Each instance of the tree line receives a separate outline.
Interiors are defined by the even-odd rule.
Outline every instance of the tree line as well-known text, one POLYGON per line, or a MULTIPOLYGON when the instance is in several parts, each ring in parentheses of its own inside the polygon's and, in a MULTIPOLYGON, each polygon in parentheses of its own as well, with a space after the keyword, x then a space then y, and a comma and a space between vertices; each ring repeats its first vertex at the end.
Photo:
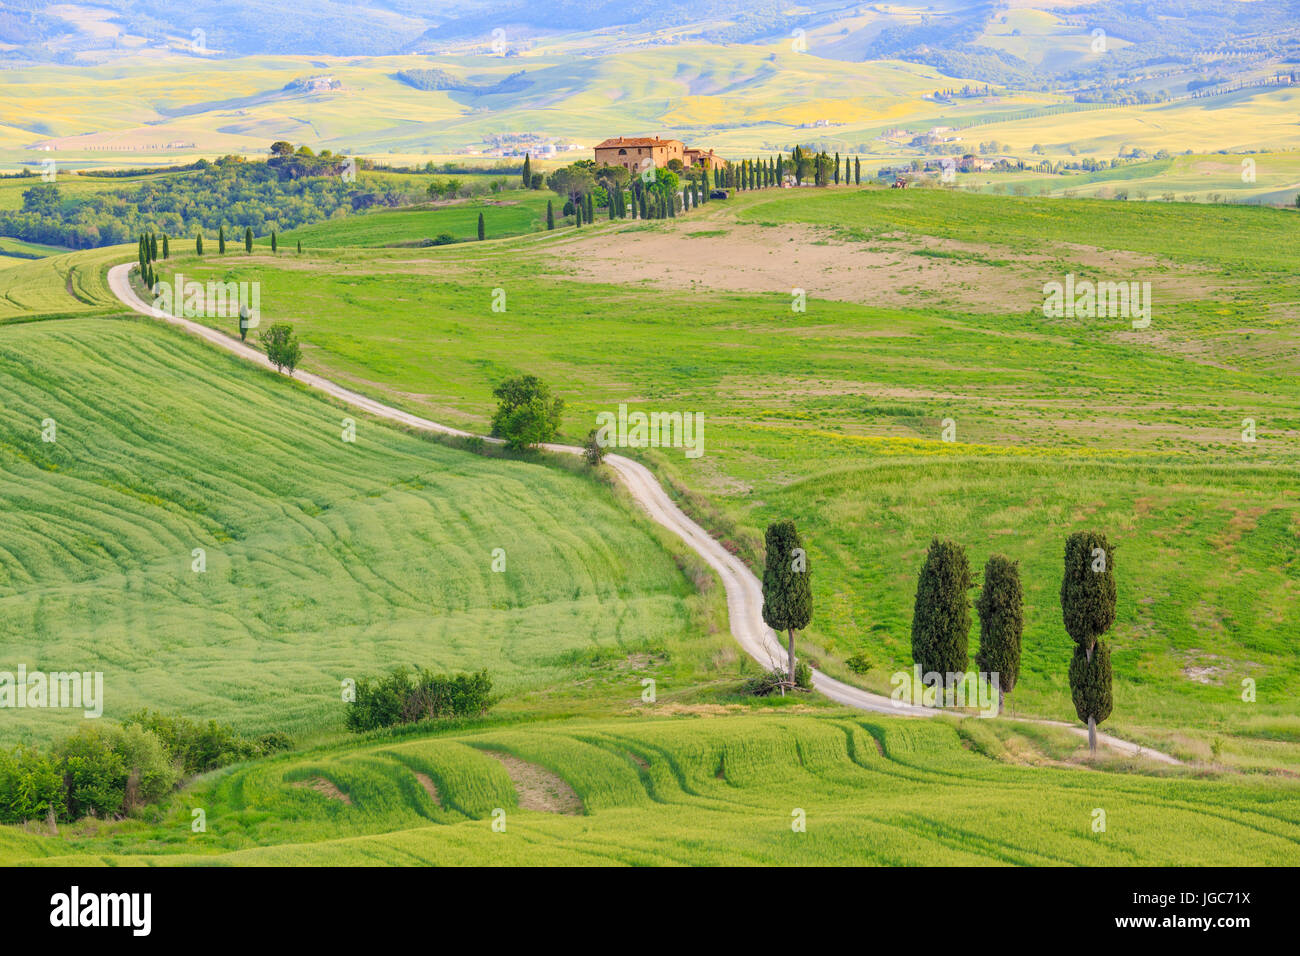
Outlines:
MULTIPOLYGON (((1113 704, 1110 647, 1102 639, 1115 620, 1116 592, 1112 544, 1098 531, 1072 533, 1066 540, 1060 598, 1064 628, 1075 646, 1066 671, 1077 716, 1088 728, 1090 753, 1096 754, 1096 727, 1110 716, 1113 704)), ((923 673, 957 677, 967 674, 971 601, 968 593, 976 587, 964 547, 952 541, 934 538, 918 576, 911 633, 912 659, 923 673)), ((772 522, 766 530, 762 618, 767 625, 788 639, 788 672, 758 685, 764 688, 792 689, 810 684, 797 673, 794 636, 812 620, 812 596, 807 553, 792 521, 772 522)), ((976 663, 982 673, 999 677, 998 713, 1019 680, 1023 625, 1023 593, 1017 561, 996 553, 987 559, 979 594, 973 605, 981 623, 976 663)))

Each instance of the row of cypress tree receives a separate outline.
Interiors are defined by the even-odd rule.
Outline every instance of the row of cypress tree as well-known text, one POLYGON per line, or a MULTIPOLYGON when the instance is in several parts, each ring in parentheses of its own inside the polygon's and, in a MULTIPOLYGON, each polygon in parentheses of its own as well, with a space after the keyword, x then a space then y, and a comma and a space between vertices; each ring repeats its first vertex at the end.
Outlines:
MULTIPOLYGON (((1068 670, 1072 699, 1079 719, 1088 724, 1090 753, 1096 754, 1096 726, 1109 717, 1113 704, 1110 650, 1102 639, 1115 620, 1116 590, 1112 546, 1100 531, 1072 533, 1066 541, 1060 598, 1064 627, 1076 646, 1068 670)), ((975 587, 964 547, 952 541, 934 538, 918 577, 912 628, 912 657, 924 673, 966 674, 971 603, 967 593, 975 587)), ((986 561, 980 593, 974 605, 981 622, 976 664, 983 673, 1000 675, 999 713, 1018 682, 1023 632, 1023 593, 1017 561, 996 553, 986 561)), ((771 629, 788 635, 788 687, 796 686, 795 632, 807 628, 812 616, 812 595, 807 554, 792 520, 772 522, 766 530, 762 618, 771 629)))
POLYGON ((830 182, 861 185, 861 158, 841 157, 837 151, 833 159, 825 152, 811 154, 797 145, 787 161, 780 153, 776 157, 741 160, 723 167, 715 167, 712 172, 714 188, 733 188, 739 190, 752 190, 780 186, 788 174, 801 184, 811 173, 815 185, 822 186, 830 182))
MULTIPOLYGON (((251 227, 246 227, 243 238, 246 253, 251 254, 253 250, 253 244, 254 236, 251 227)), ((218 233, 218 254, 225 254, 227 241, 224 226, 219 226, 218 233)), ((278 254, 278 236, 276 230, 272 230, 270 234, 271 254, 278 254)), ((204 252, 203 236, 200 232, 195 238, 195 248, 196 254, 202 256, 204 252)), ((300 239, 297 243, 297 251, 302 253, 302 244, 300 239)))
MULTIPOLYGON (((1060 598, 1064 627, 1076 646, 1068 669, 1072 698, 1079 719, 1088 724, 1090 752, 1096 753, 1096 726, 1110 715, 1113 702, 1110 651, 1101 639, 1114 622, 1116 595, 1112 547, 1101 532, 1088 531, 1071 534, 1066 542, 1060 598)), ((965 673, 968 661, 967 640, 970 624, 969 592, 974 586, 965 550, 955 542, 932 540, 918 579, 912 629, 912 659, 924 672, 965 673)), ((999 674, 1002 694, 1011 693, 1018 681, 1023 627, 1023 594, 1017 562, 996 553, 986 561, 981 592, 974 605, 980 617, 980 642, 976 660, 980 671, 999 674)))

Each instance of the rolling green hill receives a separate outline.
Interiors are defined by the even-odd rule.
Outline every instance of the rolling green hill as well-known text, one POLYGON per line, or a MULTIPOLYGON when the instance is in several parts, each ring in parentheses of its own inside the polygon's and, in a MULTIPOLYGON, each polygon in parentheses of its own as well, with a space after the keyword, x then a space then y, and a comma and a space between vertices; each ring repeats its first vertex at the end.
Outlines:
MULTIPOLYGON (((542 375, 570 402, 564 435, 574 442, 620 401, 648 410, 701 411, 707 420, 706 454, 694 462, 667 450, 646 455, 714 528, 758 565, 760 530, 771 518, 793 516, 808 535, 817 611, 803 646, 831 674, 888 692, 890 673, 910 666, 908 629, 917 569, 931 535, 952 536, 969 546, 976 570, 993 551, 1020 560, 1028 598, 1024 674, 1015 698, 1025 712, 1071 720, 1058 592, 1063 538, 1080 527, 1103 527, 1119 542, 1121 586, 1115 642, 1117 730, 1195 759, 1217 748, 1241 766, 1296 765, 1295 663, 1284 636, 1294 620, 1298 584, 1293 560, 1300 513, 1290 478, 1298 458, 1295 286, 1287 249, 1297 221, 1291 212, 1234 207, 1004 199, 946 192, 843 189, 752 194, 669 223, 602 225, 587 231, 420 252, 332 249, 327 259, 253 257, 222 265, 233 277, 257 280, 313 347, 308 365, 448 423, 483 429, 494 382, 520 369, 542 375), (1042 314, 1042 284, 1069 273, 1154 283, 1151 334, 1131 330, 1129 320, 1047 319, 1042 314), (785 285, 807 288, 807 312, 793 314, 785 285), (858 653, 872 664, 865 678, 849 673, 841 662, 858 653), (1246 677, 1261 688, 1255 705, 1239 699, 1246 677), (493 288, 507 290, 508 311, 491 311, 493 288), (1255 443, 1240 440, 1246 418, 1259 424, 1255 443), (945 418, 956 422, 957 442, 940 440, 945 418)), ((210 267, 179 259, 172 267, 200 276, 210 267)))
MULTIPOLYGON (((0 640, 7 669, 103 671, 107 717, 120 717, 142 706, 224 721, 251 732, 330 733, 342 730, 341 680, 377 674, 401 663, 451 671, 488 667, 507 702, 541 691, 558 706, 600 706, 640 694, 635 672, 698 676, 722 638, 704 636, 716 607, 697 592, 668 547, 604 487, 580 475, 537 464, 479 457, 366 419, 149 321, 71 320, 0 326, 0 468, 9 504, 0 520, 0 640), (595 673, 620 675, 626 686, 596 684, 576 695, 574 681, 592 681, 595 673), (344 442, 345 419, 355 420, 356 441, 344 442), (45 421, 54 420, 56 442, 42 440, 45 421), (492 570, 497 548, 504 549, 505 572, 492 570), (195 571, 195 549, 203 549, 204 571, 195 571)), ((79 710, 7 710, 0 744, 49 740, 80 720, 79 710)))
POLYGON ((709 719, 648 719, 550 724, 377 741, 301 754, 222 771, 194 785, 149 819, 43 837, 0 830, 0 860, 8 864, 457 865, 1190 865, 1290 865, 1300 843, 1300 794, 1293 780, 1198 780, 1009 766, 995 758, 1003 745, 983 736, 984 752, 971 752, 972 740, 948 722, 842 716, 818 718, 771 714, 709 719), (207 831, 191 832, 193 807, 205 809, 207 831))

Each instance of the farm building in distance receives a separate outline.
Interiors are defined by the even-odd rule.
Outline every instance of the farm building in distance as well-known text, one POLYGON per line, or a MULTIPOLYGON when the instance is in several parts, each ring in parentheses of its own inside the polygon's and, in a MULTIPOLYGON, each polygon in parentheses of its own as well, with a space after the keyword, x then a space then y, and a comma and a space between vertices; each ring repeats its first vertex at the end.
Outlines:
POLYGON ((667 167, 672 160, 677 160, 684 166, 705 166, 709 169, 726 165, 726 161, 716 155, 712 149, 688 148, 680 141, 655 137, 618 137, 604 140, 594 148, 597 165, 621 166, 631 171, 641 170, 646 159, 656 168, 667 167))

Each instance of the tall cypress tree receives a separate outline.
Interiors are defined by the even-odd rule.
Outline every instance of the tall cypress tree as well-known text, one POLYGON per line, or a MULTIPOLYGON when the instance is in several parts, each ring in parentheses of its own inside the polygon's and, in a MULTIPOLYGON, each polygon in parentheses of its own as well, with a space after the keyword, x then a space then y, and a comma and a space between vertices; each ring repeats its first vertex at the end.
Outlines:
POLYGON ((272 230, 270 238, 271 250, 273 254, 276 254, 278 249, 277 240, 277 235, 275 230, 272 230))
POLYGON ((224 254, 226 246, 224 230, 224 225, 219 226, 218 247, 219 254, 224 254))
POLYGON ((477 237, 479 241, 485 240, 485 224, 483 212, 479 212, 477 226, 477 237))
POLYGON ((855 185, 861 185, 861 164, 860 157, 855 157, 854 164, 854 175, 855 185))
POLYGON ((920 666, 923 673, 965 673, 968 661, 968 637, 970 626, 970 604, 968 592, 973 584, 964 548, 953 542, 933 538, 918 579, 912 627, 912 653, 914 662, 920 666))
POLYGON ((530 188, 531 182, 531 173, 530 154, 526 153, 521 175, 522 183, 522 188, 526 189, 530 188))
POLYGON ((1005 696, 1014 690, 1019 671, 1023 625, 1023 595, 1017 563, 996 554, 990 556, 985 565, 981 592, 975 606, 980 620, 980 641, 976 659, 980 672, 999 675, 999 692, 998 713, 1002 712, 1005 696))
POLYGON ((1100 639, 1113 624, 1115 617, 1116 595, 1112 548, 1104 534, 1097 532, 1075 532, 1066 541, 1064 574, 1061 587, 1061 601, 1064 627, 1076 646, 1069 670, 1072 695, 1079 719, 1088 723, 1090 753, 1096 754, 1096 726, 1110 715, 1112 703, 1109 651, 1100 639))
POLYGON ((201 233, 196 235, 196 253, 199 257, 203 255, 203 244, 202 237, 201 233))
POLYGON ((297 240, 297 251, 300 255, 302 252, 302 244, 301 240, 297 240))
POLYGON ((552 201, 548 199, 547 208, 546 226, 548 231, 554 230, 555 224, 553 205, 552 201))
POLYGON ((157 261, 158 257, 158 244, 156 234, 150 233, 149 245, 150 253, 150 262, 157 261))
POLYGON ((170 253, 168 236, 164 233, 162 245, 162 258, 165 260, 169 258, 170 253))
POLYGON ((788 681, 792 687, 795 683, 795 631, 805 629, 811 621, 812 597, 807 557, 793 521, 786 519, 769 524, 765 534, 765 564, 762 578, 763 606, 761 611, 764 622, 778 633, 785 631, 788 636, 788 681))
POLYGON ((836 185, 840 185, 841 165, 841 157, 837 150, 834 159, 834 182, 836 185))
POLYGON ((251 227, 246 227, 244 238, 244 242, 246 250, 246 253, 251 253, 253 245, 253 235, 251 227))

